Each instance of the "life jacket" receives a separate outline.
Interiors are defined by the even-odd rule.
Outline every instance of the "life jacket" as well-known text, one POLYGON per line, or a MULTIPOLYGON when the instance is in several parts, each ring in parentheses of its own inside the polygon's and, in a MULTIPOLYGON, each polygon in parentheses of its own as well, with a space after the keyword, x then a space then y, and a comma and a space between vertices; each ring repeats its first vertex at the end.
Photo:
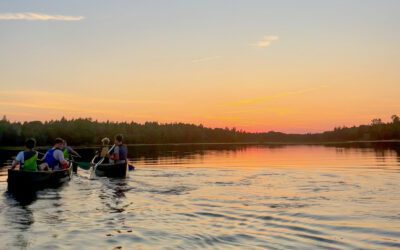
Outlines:
POLYGON ((127 161, 127 157, 128 151, 126 146, 122 144, 120 145, 119 146, 119 161, 127 161))
POLYGON ((35 151, 24 151, 24 162, 22 166, 21 170, 26 171, 37 171, 37 167, 38 153, 35 151))
POLYGON ((57 165, 61 165, 62 164, 58 160, 54 158, 54 153, 56 150, 60 150, 61 152, 61 149, 57 148, 52 148, 46 152, 45 161, 51 169, 54 169, 57 165))
POLYGON ((68 148, 67 147, 63 149, 64 160, 65 159, 70 159, 70 156, 68 148))

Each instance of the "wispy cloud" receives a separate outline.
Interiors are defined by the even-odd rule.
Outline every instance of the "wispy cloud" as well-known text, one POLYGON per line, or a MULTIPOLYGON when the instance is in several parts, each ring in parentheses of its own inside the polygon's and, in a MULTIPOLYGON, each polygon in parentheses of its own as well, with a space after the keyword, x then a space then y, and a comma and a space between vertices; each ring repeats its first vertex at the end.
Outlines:
POLYGON ((206 57, 194 59, 190 62, 194 63, 198 63, 210 61, 217 60, 221 58, 221 56, 215 56, 211 57, 206 57))
POLYGON ((261 40, 254 44, 255 47, 261 48, 265 48, 271 45, 271 43, 272 43, 279 40, 279 37, 274 35, 270 35, 268 36, 264 36, 261 40))
POLYGON ((41 13, 25 12, 23 13, 0 13, 0 20, 18 20, 39 21, 47 21, 51 20, 60 21, 78 21, 83 19, 86 17, 80 16, 74 16, 54 15, 50 15, 41 13))

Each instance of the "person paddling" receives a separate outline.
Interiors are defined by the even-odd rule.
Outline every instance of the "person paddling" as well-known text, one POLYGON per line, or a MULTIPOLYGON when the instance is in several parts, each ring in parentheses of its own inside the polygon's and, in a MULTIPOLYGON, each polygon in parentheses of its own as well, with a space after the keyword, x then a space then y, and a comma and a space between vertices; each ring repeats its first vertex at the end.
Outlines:
POLYGON ((103 159, 102 163, 109 163, 110 153, 109 155, 110 148, 109 143, 110 145, 110 139, 106 137, 101 140, 102 144, 102 145, 99 149, 95 154, 96 159, 95 161, 97 162, 102 159, 103 159))
POLYGON ((44 163, 39 166, 43 170, 47 170, 51 169, 52 170, 59 170, 68 168, 68 162, 69 161, 65 160, 64 155, 62 150, 64 145, 64 140, 60 138, 56 138, 54 144, 53 148, 47 151, 44 157, 44 163))
POLYGON ((127 162, 127 158, 128 152, 126 145, 123 144, 123 135, 121 134, 119 134, 115 136, 115 141, 114 139, 115 146, 113 151, 110 156, 110 162, 113 163, 125 163, 127 162))
POLYGON ((25 150, 18 153, 15 159, 12 164, 12 169, 15 169, 18 165, 20 170, 25 171, 37 171, 38 152, 33 149, 36 145, 36 141, 34 138, 30 138, 25 141, 25 150))
POLYGON ((109 157, 109 153, 108 153, 110 149, 109 147, 110 139, 106 137, 101 140, 102 144, 101 151, 100 149, 99 157, 103 158, 104 157, 109 157))
POLYGON ((63 151, 62 149, 63 153, 64 159, 69 160, 71 160, 71 157, 77 157, 81 158, 81 157, 78 152, 77 152, 71 147, 67 145, 67 141, 65 140, 64 139, 63 151))

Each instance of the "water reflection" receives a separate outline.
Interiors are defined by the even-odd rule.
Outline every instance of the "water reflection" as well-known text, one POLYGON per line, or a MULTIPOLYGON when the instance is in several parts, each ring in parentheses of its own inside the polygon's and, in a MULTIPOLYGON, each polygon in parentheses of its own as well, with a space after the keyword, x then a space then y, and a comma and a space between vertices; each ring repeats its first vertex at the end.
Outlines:
POLYGON ((316 145, 281 145, 277 146, 263 145, 254 145, 250 146, 242 145, 232 145, 226 149, 223 145, 193 145, 189 147, 185 145, 177 145, 167 149, 160 146, 150 146, 138 149, 134 147, 130 148, 130 158, 136 165, 145 166, 157 165, 167 167, 173 167, 177 165, 188 167, 225 167, 223 168, 240 167, 284 167, 311 168, 325 166, 327 167, 342 168, 344 164, 354 165, 355 164, 360 167, 372 167, 376 164, 395 170, 400 168, 393 166, 393 160, 399 163, 400 155, 399 144, 394 143, 373 145, 371 143, 366 146, 361 147, 357 147, 358 144, 340 144, 320 146, 316 145), (371 152, 375 159, 374 163, 370 162, 371 152))
MULTIPOLYGON (((156 249, 168 247, 172 249, 213 248, 262 249, 396 249, 400 247, 399 215, 400 189, 398 180, 400 176, 399 152, 398 147, 356 147, 347 145, 309 146, 295 146, 235 145, 227 147, 223 145, 181 146, 163 146, 129 147, 130 158, 138 168, 126 179, 99 178, 95 180, 88 179, 89 171, 81 170, 63 188, 38 191, 30 203, 5 193, 0 204, 0 240, 6 248, 67 249, 111 249, 118 247, 125 249, 156 249)), ((90 158, 92 153, 90 148, 79 152, 90 158)), ((0 181, 0 191, 5 192, 6 183, 0 181)))
MULTIPOLYGON (((386 156, 397 156, 397 161, 400 161, 400 142, 373 142, 363 143, 355 142, 353 143, 337 143, 321 145, 311 145, 307 146, 297 145, 286 145, 282 144, 262 145, 230 144, 183 144, 161 145, 151 145, 129 146, 129 158, 137 161, 146 162, 150 164, 162 164, 167 158, 170 164, 179 164, 196 160, 201 160, 205 157, 211 154, 216 154, 221 157, 231 157, 257 148, 266 149, 270 152, 280 152, 284 149, 296 148, 296 150, 302 149, 306 151, 313 148, 321 148, 325 147, 334 149, 337 153, 350 154, 355 152, 368 155, 371 151, 375 152, 377 160, 384 161, 386 156)), ((83 157, 82 161, 90 161, 94 154, 97 148, 82 148, 78 150, 83 157)), ((0 163, 4 164, 19 151, 11 150, 1 150, 0 159, 0 163)), ((288 150, 292 152, 293 150, 288 150)))
POLYGON ((13 199, 18 202, 21 206, 27 206, 31 204, 37 200, 37 191, 33 191, 27 190, 24 192, 8 192, 6 193, 9 199, 13 199))
POLYGON ((32 211, 28 205, 31 203, 27 203, 25 202, 26 196, 22 201, 17 199, 22 197, 15 198, 17 197, 5 192, 5 201, 6 205, 10 208, 5 211, 5 218, 7 218, 8 222, 8 226, 12 228, 16 228, 20 230, 24 231, 28 230, 30 226, 34 223, 34 219, 32 211))
POLYGON ((128 184, 127 179, 112 179, 102 178, 101 181, 102 185, 101 190, 99 193, 99 197, 101 201, 105 207, 109 212, 115 213, 119 213, 124 212, 126 207, 125 204, 125 193, 131 189, 128 184))
POLYGON ((8 193, 4 193, 4 200, 7 207, 3 212, 2 216, 5 220, 5 227, 8 232, 15 232, 12 237, 9 249, 14 248, 14 247, 23 249, 27 248, 30 244, 30 238, 28 234, 30 228, 35 221, 34 219, 33 212, 28 205, 32 202, 33 198, 28 195, 23 197, 19 196, 15 196, 8 193))

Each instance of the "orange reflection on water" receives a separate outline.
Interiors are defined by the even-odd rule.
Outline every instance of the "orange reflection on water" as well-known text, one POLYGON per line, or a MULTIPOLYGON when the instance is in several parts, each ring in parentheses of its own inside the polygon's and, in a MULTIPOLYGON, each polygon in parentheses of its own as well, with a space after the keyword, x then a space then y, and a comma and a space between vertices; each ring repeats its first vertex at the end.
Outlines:
POLYGON ((349 169, 368 168, 374 168, 377 164, 381 167, 394 168, 400 163, 400 158, 399 153, 394 150, 390 149, 358 148, 332 147, 319 146, 298 145, 294 146, 253 146, 241 147, 225 150, 209 150, 207 149, 193 152, 189 152, 177 154, 174 150, 168 155, 148 159, 144 158, 134 159, 138 165, 150 165, 164 167, 172 167, 178 165, 182 167, 200 167, 229 168, 233 167, 238 168, 267 168, 272 167, 277 168, 282 167, 304 169, 345 168, 349 169))

